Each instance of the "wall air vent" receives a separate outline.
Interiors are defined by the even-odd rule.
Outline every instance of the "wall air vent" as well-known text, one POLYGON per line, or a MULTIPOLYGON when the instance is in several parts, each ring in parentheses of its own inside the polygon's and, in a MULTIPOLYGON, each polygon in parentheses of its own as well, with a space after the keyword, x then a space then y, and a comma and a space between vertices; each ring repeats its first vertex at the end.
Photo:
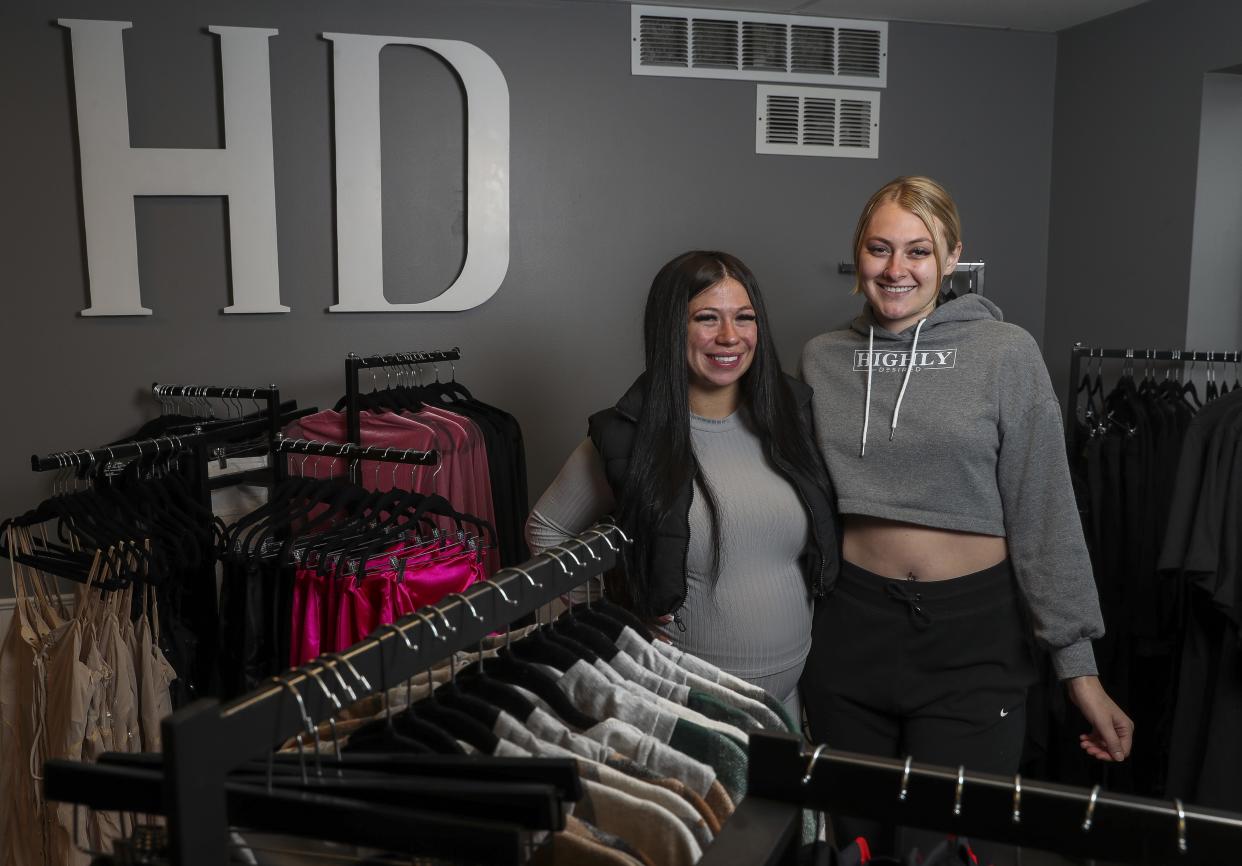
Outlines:
POLYGON ((878 158, 880 93, 873 91, 798 87, 762 84, 757 86, 756 153, 767 154, 869 158, 878 158))
POLYGON ((632 4, 632 74, 720 78, 873 87, 886 87, 887 22, 632 4))

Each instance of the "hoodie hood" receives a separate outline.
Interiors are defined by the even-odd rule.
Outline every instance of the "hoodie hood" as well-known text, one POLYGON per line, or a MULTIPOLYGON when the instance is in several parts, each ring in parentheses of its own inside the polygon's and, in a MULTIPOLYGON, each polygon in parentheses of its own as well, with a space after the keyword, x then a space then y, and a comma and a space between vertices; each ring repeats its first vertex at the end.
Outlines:
MULTIPOLYGON (((889 434, 890 442, 895 438, 901 409, 910 380, 920 336, 924 330, 930 331, 955 323, 983 320, 1003 321, 1002 313, 995 304, 976 294, 968 294, 940 304, 934 309, 931 315, 918 321, 913 327, 894 333, 877 324, 872 306, 868 302, 863 312, 851 325, 852 329, 868 339, 868 358, 874 357, 875 339, 904 341, 913 330, 911 348, 904 378, 892 413, 889 434)), ((865 458, 871 411, 873 367, 868 363, 865 394, 865 404, 859 456, 865 458)))
MULTIPOLYGON (((999 307, 989 300, 976 294, 967 294, 938 305, 928 317, 921 321, 921 330, 924 334, 930 329, 949 323, 983 320, 1003 321, 1003 315, 999 307)), ((899 332, 891 332, 877 322, 871 304, 866 303, 863 312, 851 322, 851 329, 865 337, 870 337, 870 332, 873 328, 876 340, 906 340, 918 324, 899 332)))

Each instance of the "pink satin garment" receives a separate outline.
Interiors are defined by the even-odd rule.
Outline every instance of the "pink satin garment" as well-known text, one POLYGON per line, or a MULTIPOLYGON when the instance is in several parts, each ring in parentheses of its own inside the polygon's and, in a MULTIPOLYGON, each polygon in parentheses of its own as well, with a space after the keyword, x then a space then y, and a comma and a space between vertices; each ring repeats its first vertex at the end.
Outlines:
POLYGON ((457 556, 465 548, 459 541, 443 547, 434 544, 412 549, 398 544, 369 560, 365 577, 339 577, 332 583, 332 595, 336 610, 333 618, 335 639, 339 648, 345 648, 366 638, 381 624, 391 623, 412 609, 403 609, 398 605, 405 573, 397 569, 402 566, 408 571, 414 561, 423 564, 439 559, 457 556))
POLYGON ((293 608, 290 645, 290 661, 292 668, 301 665, 336 647, 324 644, 328 631, 326 618, 327 610, 327 594, 331 579, 318 574, 314 568, 298 568, 295 574, 293 593, 293 608))
POLYGON ((405 615, 427 605, 436 604, 450 593, 460 592, 485 577, 485 567, 474 551, 464 550, 447 556, 429 558, 421 562, 408 562, 400 580, 395 586, 396 604, 399 615, 405 615))
POLYGON ((393 581, 384 572, 365 575, 360 581, 356 576, 340 577, 334 582, 333 597, 338 606, 335 618, 335 640, 342 649, 365 639, 379 624, 392 622, 396 619, 393 603, 393 581))

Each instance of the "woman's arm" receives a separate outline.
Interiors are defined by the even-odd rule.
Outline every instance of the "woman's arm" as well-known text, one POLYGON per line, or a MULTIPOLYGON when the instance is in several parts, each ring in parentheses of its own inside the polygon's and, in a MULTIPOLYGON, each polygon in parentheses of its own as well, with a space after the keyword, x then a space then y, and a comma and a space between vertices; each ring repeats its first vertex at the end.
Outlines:
POLYGON ((1094 577, 1070 478, 1060 408, 1041 357, 1032 340, 1026 350, 1008 358, 1001 394, 1001 441, 997 472, 1008 544, 1015 573, 1032 618, 1037 641, 1049 650, 1057 677, 1066 682, 1068 695, 1092 728, 1079 739, 1086 753, 1101 760, 1124 760, 1132 748, 1133 722, 1105 691, 1098 677, 1091 641, 1104 635, 1104 627, 1094 577))
MULTIPOLYGON (((532 554, 538 554, 550 547, 566 542, 611 512, 615 504, 614 496, 605 476, 602 459, 590 439, 585 439, 570 455, 553 481, 536 502, 525 525, 525 539, 532 554)), ((583 587, 570 594, 574 602, 586 599, 587 588, 583 587)))

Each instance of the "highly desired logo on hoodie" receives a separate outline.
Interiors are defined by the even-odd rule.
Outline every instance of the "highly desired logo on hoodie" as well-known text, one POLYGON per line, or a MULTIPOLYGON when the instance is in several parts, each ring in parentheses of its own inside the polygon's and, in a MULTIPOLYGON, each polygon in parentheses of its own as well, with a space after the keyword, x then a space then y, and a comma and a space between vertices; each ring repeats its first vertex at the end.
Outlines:
MULTIPOLYGON (((865 371, 870 367, 877 372, 893 372, 905 370, 910 361, 911 353, 907 351, 885 350, 855 350, 853 371, 865 371)), ((920 351, 915 352, 914 363, 914 371, 955 368, 957 349, 920 351)))

